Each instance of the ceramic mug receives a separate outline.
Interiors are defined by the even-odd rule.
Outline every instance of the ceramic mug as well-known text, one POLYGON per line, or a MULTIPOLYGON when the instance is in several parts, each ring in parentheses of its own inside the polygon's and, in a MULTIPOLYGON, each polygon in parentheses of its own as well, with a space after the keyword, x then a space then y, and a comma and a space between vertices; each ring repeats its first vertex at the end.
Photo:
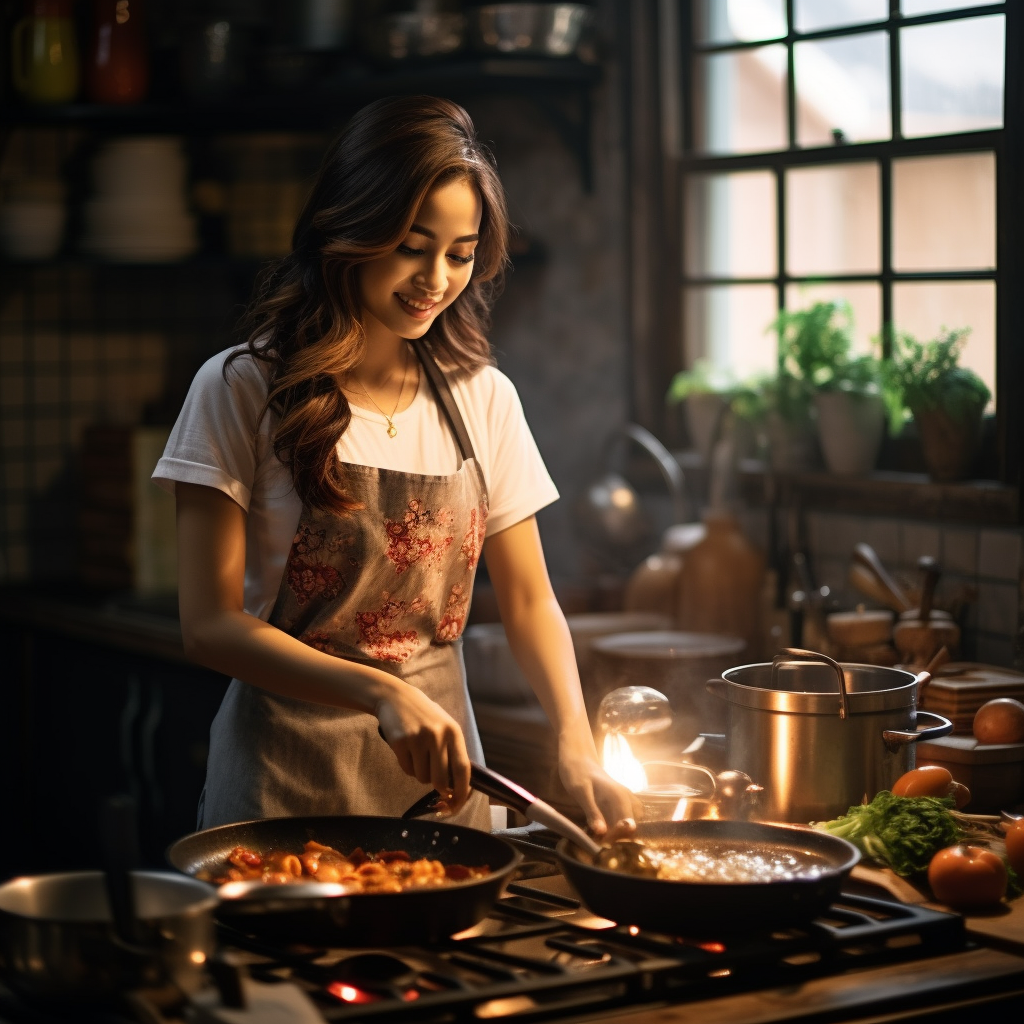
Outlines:
POLYGON ((40 103, 56 103, 67 102, 75 98, 79 83, 79 61, 72 0, 32 0, 27 6, 27 14, 15 24, 12 36, 12 78, 16 90, 29 101, 40 103))

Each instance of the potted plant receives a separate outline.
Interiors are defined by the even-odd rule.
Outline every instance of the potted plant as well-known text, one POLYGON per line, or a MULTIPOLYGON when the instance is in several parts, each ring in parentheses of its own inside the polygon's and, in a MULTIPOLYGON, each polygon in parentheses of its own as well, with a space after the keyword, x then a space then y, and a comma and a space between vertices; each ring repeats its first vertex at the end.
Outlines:
MULTIPOLYGON (((881 445, 885 419, 880 362, 872 355, 852 356, 852 311, 845 301, 818 302, 805 310, 781 312, 771 326, 778 332, 778 368, 773 399, 776 416, 774 439, 792 463, 794 456, 803 451, 803 467, 812 467, 818 442, 828 470, 841 475, 863 475, 873 468, 881 445)), ((786 468, 803 468, 793 464, 786 468)))
POLYGON ((708 359, 698 359, 691 370, 678 372, 672 379, 666 397, 666 402, 670 404, 683 403, 685 422, 692 447, 699 453, 704 463, 709 460, 711 451, 722 427, 722 421, 732 399, 733 386, 727 374, 716 369, 708 359))
POLYGON ((958 364, 970 328, 954 330, 944 330, 934 339, 922 343, 905 332, 890 332, 892 343, 891 359, 886 365, 887 384, 899 401, 893 410, 893 425, 898 431, 905 417, 904 408, 912 414, 920 437, 925 465, 932 479, 941 483, 968 478, 979 447, 983 414, 990 397, 990 390, 975 372, 958 364))

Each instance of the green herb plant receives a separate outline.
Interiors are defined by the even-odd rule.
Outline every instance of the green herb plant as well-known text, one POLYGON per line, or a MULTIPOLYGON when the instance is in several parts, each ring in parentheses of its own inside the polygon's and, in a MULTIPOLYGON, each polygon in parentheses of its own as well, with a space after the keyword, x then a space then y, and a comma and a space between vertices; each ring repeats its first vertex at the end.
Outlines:
POLYGON ((991 394, 988 387, 975 372, 958 363, 971 328, 960 328, 955 330, 944 330, 934 339, 922 343, 906 332, 888 331, 891 341, 891 358, 884 368, 885 387, 893 399, 889 404, 891 427, 897 433, 907 418, 907 413, 942 409, 954 419, 969 419, 988 403, 991 394))
POLYGON ((816 391, 844 391, 862 394, 878 394, 881 390, 881 363, 871 354, 853 355, 853 315, 849 303, 843 300, 817 302, 805 310, 780 312, 768 329, 776 331, 778 338, 777 376, 769 385, 769 400, 783 418, 792 422, 808 419, 816 391))
POLYGON ((695 394, 720 394, 729 402, 736 386, 727 373, 715 367, 709 359, 697 359, 692 369, 676 373, 670 383, 666 396, 666 402, 670 404, 679 403, 695 394))

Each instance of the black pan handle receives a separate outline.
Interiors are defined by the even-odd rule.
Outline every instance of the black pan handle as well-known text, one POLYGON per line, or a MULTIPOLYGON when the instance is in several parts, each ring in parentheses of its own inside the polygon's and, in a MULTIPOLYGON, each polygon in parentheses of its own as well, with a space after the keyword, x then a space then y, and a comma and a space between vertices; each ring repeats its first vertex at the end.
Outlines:
MULTIPOLYGON (((570 841, 593 856, 597 856, 603 848, 574 823, 550 805, 521 786, 498 773, 475 762, 471 762, 471 787, 500 803, 517 811, 529 820, 542 824, 570 841)), ((414 818, 433 810, 439 798, 437 791, 432 791, 418 801, 403 814, 401 818, 414 818)))

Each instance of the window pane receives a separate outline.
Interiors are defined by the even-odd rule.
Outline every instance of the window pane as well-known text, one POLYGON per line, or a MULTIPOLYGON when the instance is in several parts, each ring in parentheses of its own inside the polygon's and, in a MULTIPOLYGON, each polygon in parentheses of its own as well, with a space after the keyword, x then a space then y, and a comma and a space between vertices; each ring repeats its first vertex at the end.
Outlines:
POLYGON ((876 163, 857 163, 837 166, 791 169, 786 172, 786 235, 788 273, 799 276, 813 276, 822 274, 877 273, 880 269, 880 244, 879 169, 876 163))
POLYGON ((684 290, 684 313, 685 365, 691 366, 699 358, 709 359, 713 365, 741 380, 759 372, 774 372, 776 361, 776 336, 767 329, 777 314, 776 290, 770 284, 725 286, 692 287, 684 290))
POLYGON ((786 290, 786 302, 788 310, 800 310, 808 308, 816 302, 845 300, 851 305, 853 318, 854 347, 857 354, 878 351, 874 343, 879 336, 881 328, 881 290, 879 285, 871 283, 836 283, 790 285, 786 290))
POLYGON ((887 20, 888 14, 888 0, 795 0, 794 18, 796 31, 805 32, 847 25, 887 20))
POLYGON ((844 139, 851 142, 884 140, 891 137, 889 86, 889 53, 887 32, 872 32, 816 42, 797 43, 794 47, 795 70, 797 94, 797 140, 801 146, 828 145, 834 141, 834 131, 841 131, 844 139))
POLYGON ((694 2, 694 39, 699 44, 711 44, 777 38, 785 35, 785 0, 700 0, 694 2))
POLYGON ((973 153, 947 156, 894 160, 893 165, 893 265, 896 270, 914 271, 994 268, 996 259, 995 158, 993 153, 973 153))
POLYGON ((901 0, 901 11, 904 16, 909 16, 987 5, 992 0, 901 0))
POLYGON ((907 137, 923 136, 1002 127, 1004 68, 1004 16, 996 15, 901 29, 900 35, 902 80, 903 135, 907 137))
POLYGON ((736 52, 710 55, 695 59, 695 146, 700 151, 724 153, 755 152, 783 149, 787 144, 785 83, 786 79, 786 48, 780 44, 736 52))
POLYGON ((777 266, 775 177, 770 171, 758 171, 729 174, 691 175, 686 182, 685 209, 685 272, 691 276, 763 277, 776 275, 777 266))
POLYGON ((935 338, 942 329, 971 328, 960 363, 976 371, 994 393, 995 371, 995 330, 996 296, 994 282, 964 282, 918 283, 894 284, 893 295, 894 320, 897 330, 906 331, 921 341, 935 338))

